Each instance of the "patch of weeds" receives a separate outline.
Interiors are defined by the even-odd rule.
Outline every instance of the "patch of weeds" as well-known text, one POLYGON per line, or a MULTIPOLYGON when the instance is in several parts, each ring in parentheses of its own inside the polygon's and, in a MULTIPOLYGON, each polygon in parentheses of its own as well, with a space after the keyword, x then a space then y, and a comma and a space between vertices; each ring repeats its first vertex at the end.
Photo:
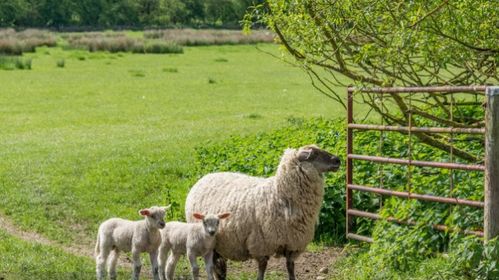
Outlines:
POLYGON ((58 66, 56 67, 63 68, 65 67, 65 59, 64 58, 57 60, 56 64, 58 66))
POLYGON ((78 56, 77 59, 81 61, 87 60, 86 59, 86 57, 84 56, 78 56))
POLYGON ((7 70, 13 70, 17 69, 24 70, 31 70, 32 66, 32 59, 30 58, 24 59, 20 57, 10 56, 0 56, 0 69, 7 70))
POLYGON ((214 84, 217 82, 212 78, 208 78, 208 83, 210 84, 214 84))
POLYGON ((263 116, 259 114, 255 113, 251 113, 249 114, 244 116, 245 118, 252 119, 258 119, 263 118, 263 116))
POLYGON ((228 59, 224 58, 218 58, 213 61, 217 62, 228 62, 228 59))
POLYGON ((174 73, 178 73, 178 69, 176 68, 163 68, 162 70, 163 72, 174 73))
POLYGON ((129 74, 130 72, 132 76, 137 77, 145 77, 145 73, 141 70, 129 70, 129 74))

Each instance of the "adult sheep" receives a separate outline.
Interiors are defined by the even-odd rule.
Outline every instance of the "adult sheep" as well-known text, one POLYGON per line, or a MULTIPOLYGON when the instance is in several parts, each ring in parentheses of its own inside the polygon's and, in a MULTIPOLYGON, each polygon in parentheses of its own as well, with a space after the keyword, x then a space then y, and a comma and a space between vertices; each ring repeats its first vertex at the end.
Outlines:
POLYGON ((308 145, 297 149, 286 149, 282 157, 275 176, 268 178, 254 177, 243 174, 226 172, 209 174, 200 179, 192 188, 187 197, 185 209, 187 221, 193 222, 193 212, 209 213, 230 212, 232 216, 221 229, 217 236, 214 260, 217 279, 226 279, 226 259, 242 261, 252 258, 258 262, 258 279, 263 280, 268 260, 271 256, 286 257, 286 262, 289 279, 295 279, 294 268, 294 261, 305 249, 308 243, 313 239, 315 226, 322 203, 324 192, 324 184, 323 173, 338 170, 340 163, 339 158, 313 145, 308 145))

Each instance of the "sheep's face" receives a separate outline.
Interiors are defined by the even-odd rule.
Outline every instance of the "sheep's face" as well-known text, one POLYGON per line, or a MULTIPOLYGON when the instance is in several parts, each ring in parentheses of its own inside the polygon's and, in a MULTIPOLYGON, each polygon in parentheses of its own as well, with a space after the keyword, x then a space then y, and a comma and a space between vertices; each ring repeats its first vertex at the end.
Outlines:
POLYGON ((217 233, 220 221, 220 220, 228 218, 230 215, 230 213, 226 213, 215 215, 211 214, 207 215, 205 215, 198 213, 194 213, 193 216, 197 219, 202 220, 203 226, 205 231, 207 235, 213 236, 217 233))
POLYGON ((145 217, 149 225, 155 228, 161 229, 165 227, 165 222, 164 218, 167 210, 169 209, 171 205, 169 205, 165 207, 160 207, 154 206, 149 208, 143 209, 139 211, 139 214, 145 217))
POLYGON ((338 170, 340 166, 340 159, 336 156, 326 151, 321 149, 314 145, 307 145, 299 149, 297 153, 297 157, 300 162, 305 163, 312 164, 316 170, 320 173, 328 172, 333 171, 333 172, 338 170))

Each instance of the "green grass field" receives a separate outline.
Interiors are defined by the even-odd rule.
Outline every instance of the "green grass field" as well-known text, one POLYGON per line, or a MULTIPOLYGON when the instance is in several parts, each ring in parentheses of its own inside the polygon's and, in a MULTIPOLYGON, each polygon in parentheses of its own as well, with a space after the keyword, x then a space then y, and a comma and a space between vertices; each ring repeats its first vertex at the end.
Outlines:
MULTIPOLYGON (((285 124, 287 118, 321 116, 332 118, 345 116, 343 109, 313 89, 307 75, 302 71, 259 51, 254 45, 233 46, 185 47, 184 54, 156 55, 93 53, 82 51, 67 51, 57 48, 39 48, 36 53, 24 55, 32 58, 32 70, 0 70, 0 158, 0 213, 8 217, 21 229, 37 232, 50 239, 67 246, 76 243, 91 247, 99 223, 105 219, 115 216, 133 219, 141 219, 136 213, 142 207, 175 203, 173 218, 183 217, 183 202, 193 179, 194 148, 209 141, 219 141, 231 135, 248 134, 277 128, 285 124), (56 66, 63 59, 64 67, 56 66)), ((35 246, 22 244, 35 258, 43 251, 35 246)), ((278 54, 277 45, 258 45, 261 49, 278 54)), ((0 248, 10 242, 13 237, 0 238, 0 248)))

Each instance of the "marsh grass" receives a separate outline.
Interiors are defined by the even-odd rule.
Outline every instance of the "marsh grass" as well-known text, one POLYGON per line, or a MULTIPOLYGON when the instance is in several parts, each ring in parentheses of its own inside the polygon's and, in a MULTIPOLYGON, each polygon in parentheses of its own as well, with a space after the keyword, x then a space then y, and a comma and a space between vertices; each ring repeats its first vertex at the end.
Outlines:
POLYGON ((254 30, 249 34, 245 34, 239 30, 227 30, 205 29, 166 29, 162 30, 150 30, 144 31, 144 38, 149 39, 159 39, 174 42, 180 45, 187 46, 214 45, 228 45, 245 44, 268 43, 274 42, 274 34, 267 30, 254 30))
POLYGON ((42 46, 53 47, 57 45, 57 41, 56 36, 52 33, 48 31, 36 29, 27 29, 23 31, 17 32, 13 29, 9 28, 10 29, 0 29, 0 54, 15 55, 20 55, 25 52, 34 52, 36 48, 42 46))
POLYGON ((122 52, 143 53, 155 53, 159 54, 170 53, 183 53, 182 47, 172 42, 161 41, 155 40, 155 41, 129 37, 124 33, 94 32, 90 32, 90 33, 62 35, 67 40, 69 49, 85 49, 91 52, 102 51, 108 51, 112 53, 122 52))

